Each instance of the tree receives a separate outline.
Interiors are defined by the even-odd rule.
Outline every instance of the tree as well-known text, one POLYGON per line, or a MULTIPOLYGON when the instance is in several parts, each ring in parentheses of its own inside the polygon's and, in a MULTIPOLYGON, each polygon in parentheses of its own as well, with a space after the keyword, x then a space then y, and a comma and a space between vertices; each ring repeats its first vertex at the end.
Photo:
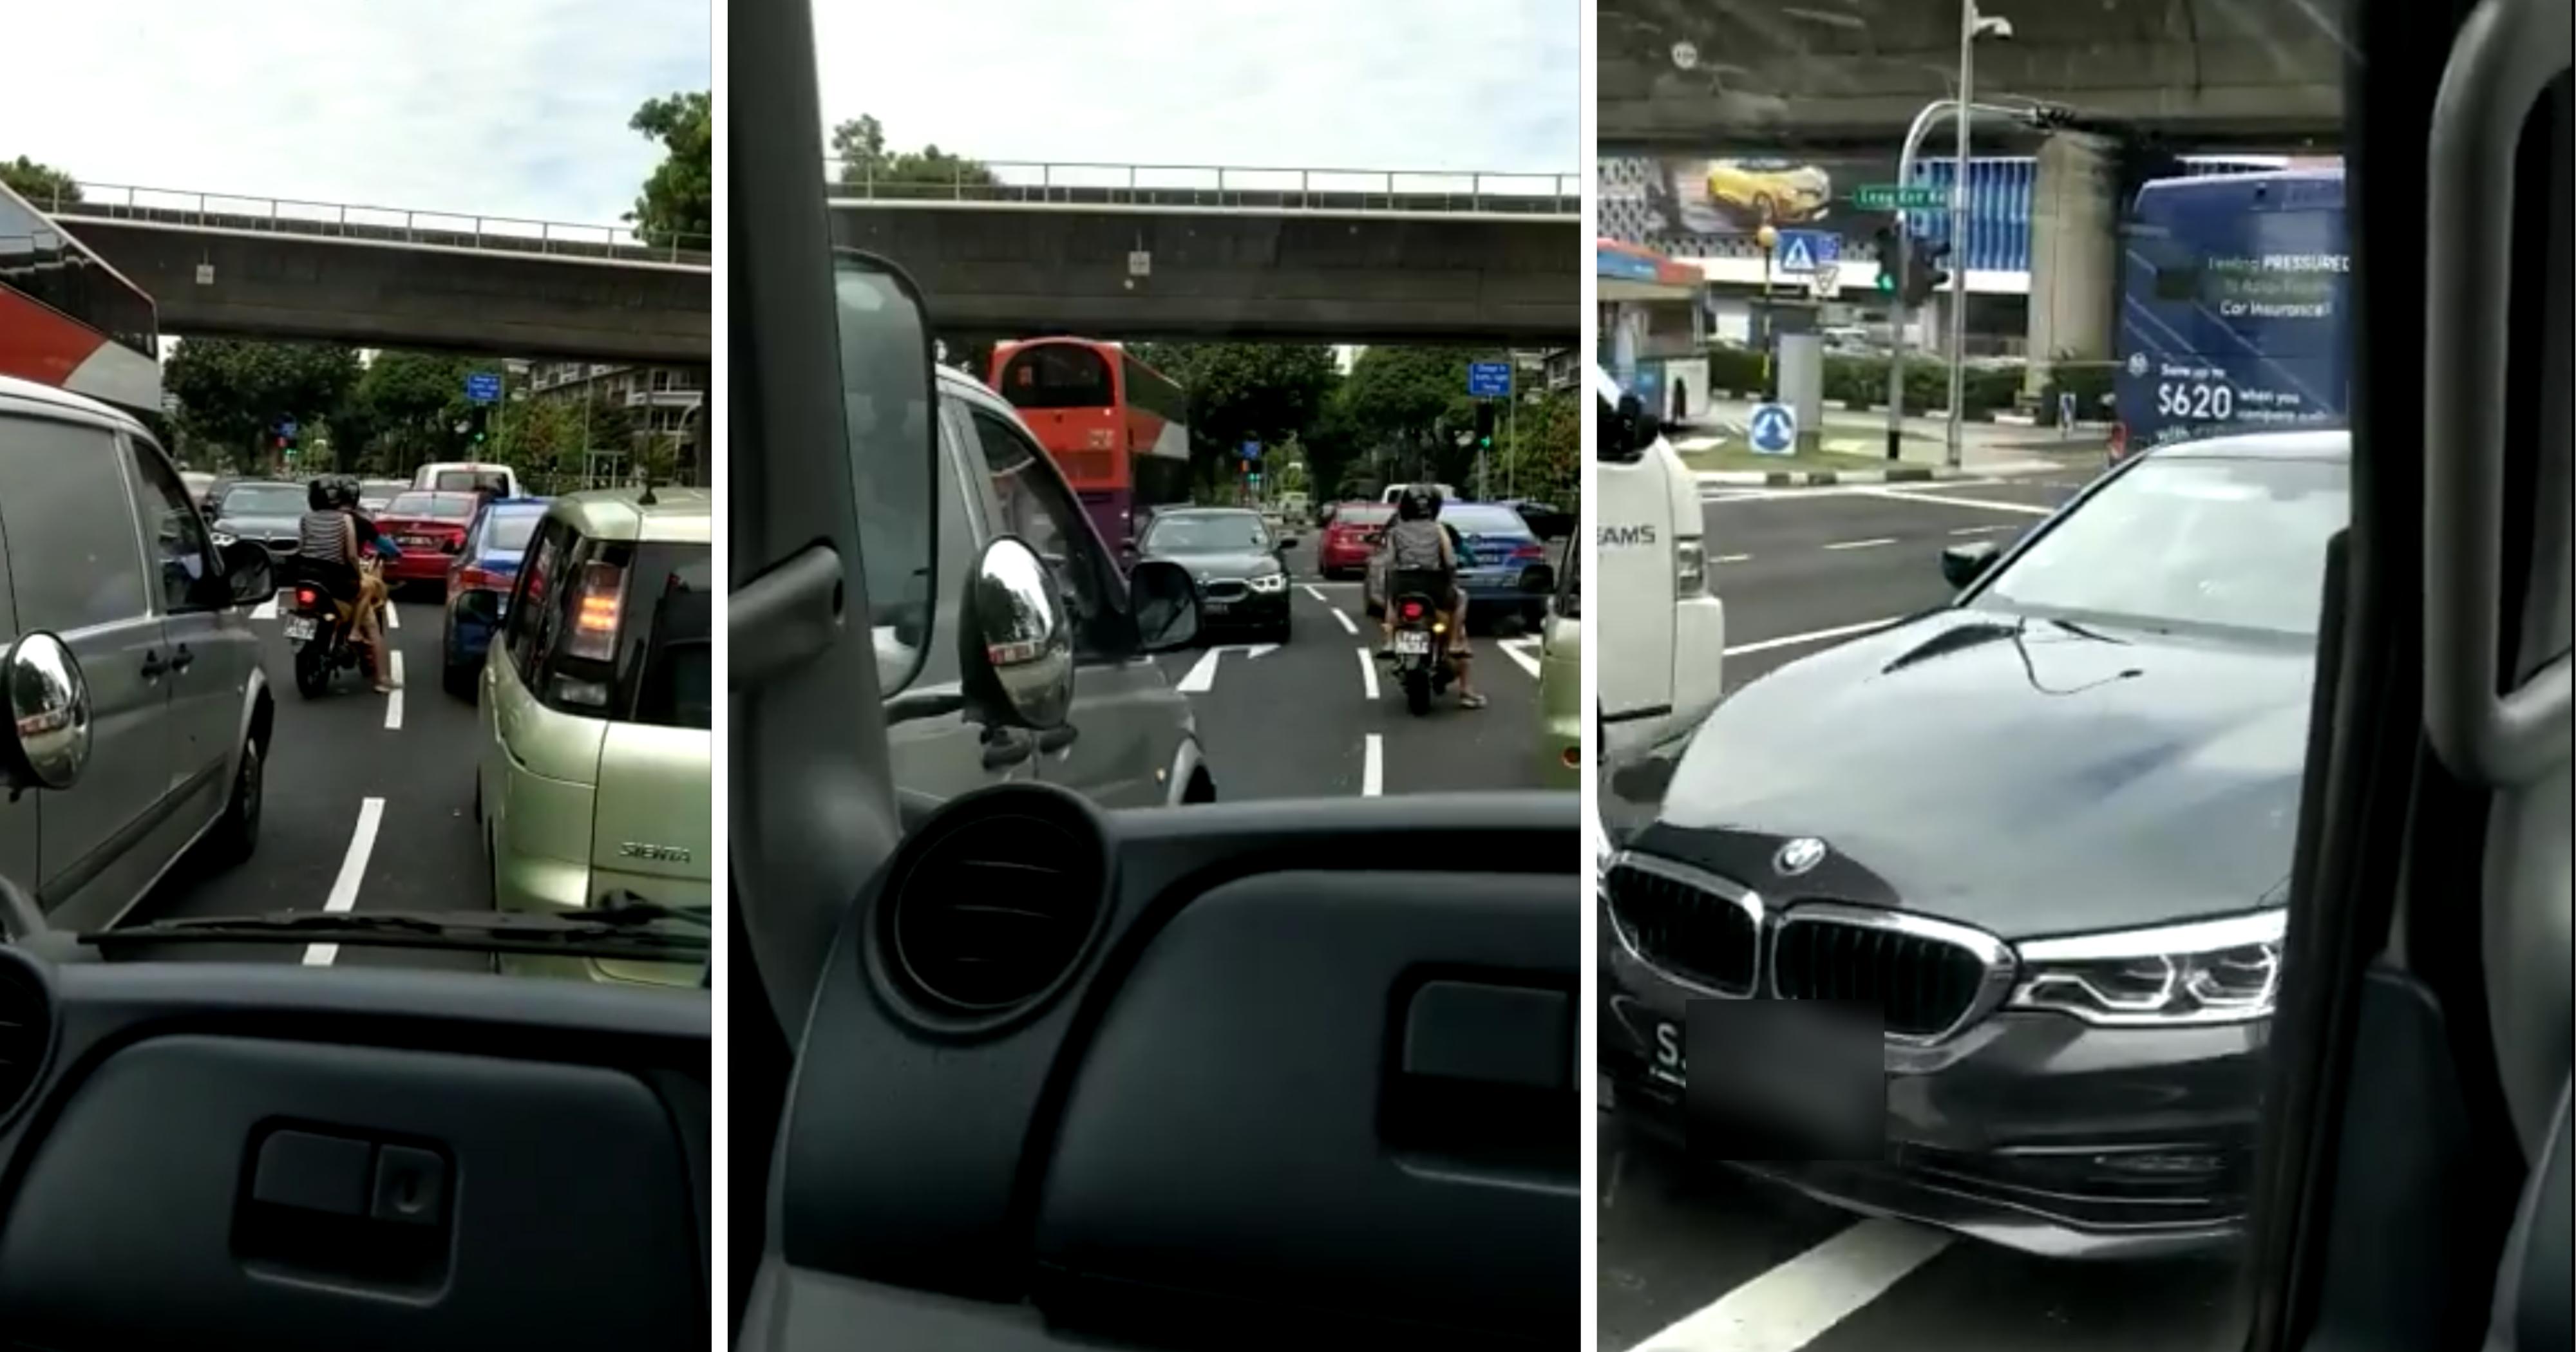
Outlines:
POLYGON ((645 183, 634 209, 624 217, 653 246, 712 247, 711 95, 707 92, 682 93, 646 101, 630 119, 629 128, 664 145, 666 157, 645 183))
POLYGON ((181 340, 162 371, 165 389, 180 401, 179 424, 193 437, 230 450, 244 467, 267 466, 274 453, 271 439, 280 420, 314 425, 339 406, 362 377, 356 349, 338 344, 191 338, 181 340))
POLYGON ((874 116, 864 114, 835 126, 830 137, 831 150, 839 165, 838 182, 847 185, 918 185, 952 190, 959 186, 994 186, 1001 181, 983 163, 926 145, 919 151, 888 152, 882 124, 874 116))
POLYGON ((1378 456, 1383 474, 1390 479, 1425 479, 1464 485, 1475 460, 1473 449, 1457 445, 1458 435, 1473 427, 1473 401, 1466 394, 1467 353, 1461 349, 1372 347, 1361 352, 1339 391, 1341 430, 1362 453, 1378 456))
MULTIPOLYGON (((1516 496, 1538 500, 1571 512, 1578 511, 1581 494, 1579 405, 1571 392, 1554 392, 1522 400, 1507 424, 1508 435, 1502 440, 1500 458, 1509 466, 1509 486, 1516 496)), ((1505 482, 1497 468, 1497 492, 1505 482)))
POLYGON ((1340 378, 1330 347, 1252 343, 1143 343, 1130 346, 1132 355, 1182 385, 1187 392, 1193 469, 1202 483, 1218 485, 1238 470, 1241 445, 1253 440, 1270 449, 1302 437, 1321 415, 1340 378))
POLYGON ((77 184, 71 175, 21 155, 13 161, 0 161, 0 182, 41 209, 49 209, 56 204, 81 202, 82 197, 77 184))

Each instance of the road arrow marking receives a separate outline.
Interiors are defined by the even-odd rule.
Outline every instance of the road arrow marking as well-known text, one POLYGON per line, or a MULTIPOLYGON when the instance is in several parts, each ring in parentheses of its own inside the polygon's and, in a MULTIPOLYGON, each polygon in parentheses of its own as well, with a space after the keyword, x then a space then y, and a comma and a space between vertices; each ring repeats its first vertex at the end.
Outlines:
POLYGON ((1256 660, 1277 650, 1277 644, 1255 644, 1251 645, 1221 645, 1204 650, 1188 672, 1181 678, 1176 687, 1181 693, 1207 693, 1212 688, 1221 655, 1230 652, 1242 654, 1247 660, 1256 660))

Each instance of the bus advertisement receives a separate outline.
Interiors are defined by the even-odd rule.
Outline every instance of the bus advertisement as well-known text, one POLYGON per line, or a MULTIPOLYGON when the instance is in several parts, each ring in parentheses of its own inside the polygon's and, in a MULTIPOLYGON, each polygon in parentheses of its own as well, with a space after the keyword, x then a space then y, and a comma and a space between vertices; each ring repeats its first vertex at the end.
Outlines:
POLYGON ((156 307, 149 297, 5 185, 0 185, 0 373, 60 388, 133 411, 160 413, 162 393, 156 307))
POLYGON ((1016 410, 1083 502, 1103 540, 1120 551, 1133 544, 1138 515, 1190 500, 1190 445, 1185 423, 1187 398, 1181 387, 1111 343, 1075 338, 1044 338, 998 344, 992 355, 989 383, 1016 410))
POLYGON ((2335 167, 2155 180, 2143 185, 2124 230, 2112 459, 2155 445, 2213 434, 2343 422, 2348 404, 2351 291, 2342 169, 2335 167))

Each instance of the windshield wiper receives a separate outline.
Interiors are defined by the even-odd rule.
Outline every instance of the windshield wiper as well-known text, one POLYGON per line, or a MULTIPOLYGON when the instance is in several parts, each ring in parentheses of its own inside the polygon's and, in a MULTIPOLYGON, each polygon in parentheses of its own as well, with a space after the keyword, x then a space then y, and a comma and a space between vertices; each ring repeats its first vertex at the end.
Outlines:
POLYGON ((77 942, 102 949, 175 942, 326 943, 354 946, 465 949, 479 951, 681 962, 702 960, 710 949, 709 916, 630 898, 612 906, 548 913, 291 911, 248 916, 175 918, 77 935, 77 942), (681 922, 695 931, 655 928, 663 922, 681 922))

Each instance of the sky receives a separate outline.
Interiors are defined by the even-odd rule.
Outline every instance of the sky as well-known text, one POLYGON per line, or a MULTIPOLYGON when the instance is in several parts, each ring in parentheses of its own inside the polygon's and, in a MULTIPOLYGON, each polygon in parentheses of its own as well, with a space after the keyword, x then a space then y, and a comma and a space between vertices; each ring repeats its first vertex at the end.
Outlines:
POLYGON ((8 71, 0 80, 0 160, 26 155, 84 181, 595 225, 617 224, 663 152, 626 123, 646 98, 712 87, 710 0, 29 0, 7 4, 8 71))
POLYGON ((928 144, 983 160, 1560 174, 1580 173, 1580 4, 1575 0, 1055 0, 983 0, 961 5, 858 0, 813 0, 826 122, 874 114, 895 150, 928 144))

